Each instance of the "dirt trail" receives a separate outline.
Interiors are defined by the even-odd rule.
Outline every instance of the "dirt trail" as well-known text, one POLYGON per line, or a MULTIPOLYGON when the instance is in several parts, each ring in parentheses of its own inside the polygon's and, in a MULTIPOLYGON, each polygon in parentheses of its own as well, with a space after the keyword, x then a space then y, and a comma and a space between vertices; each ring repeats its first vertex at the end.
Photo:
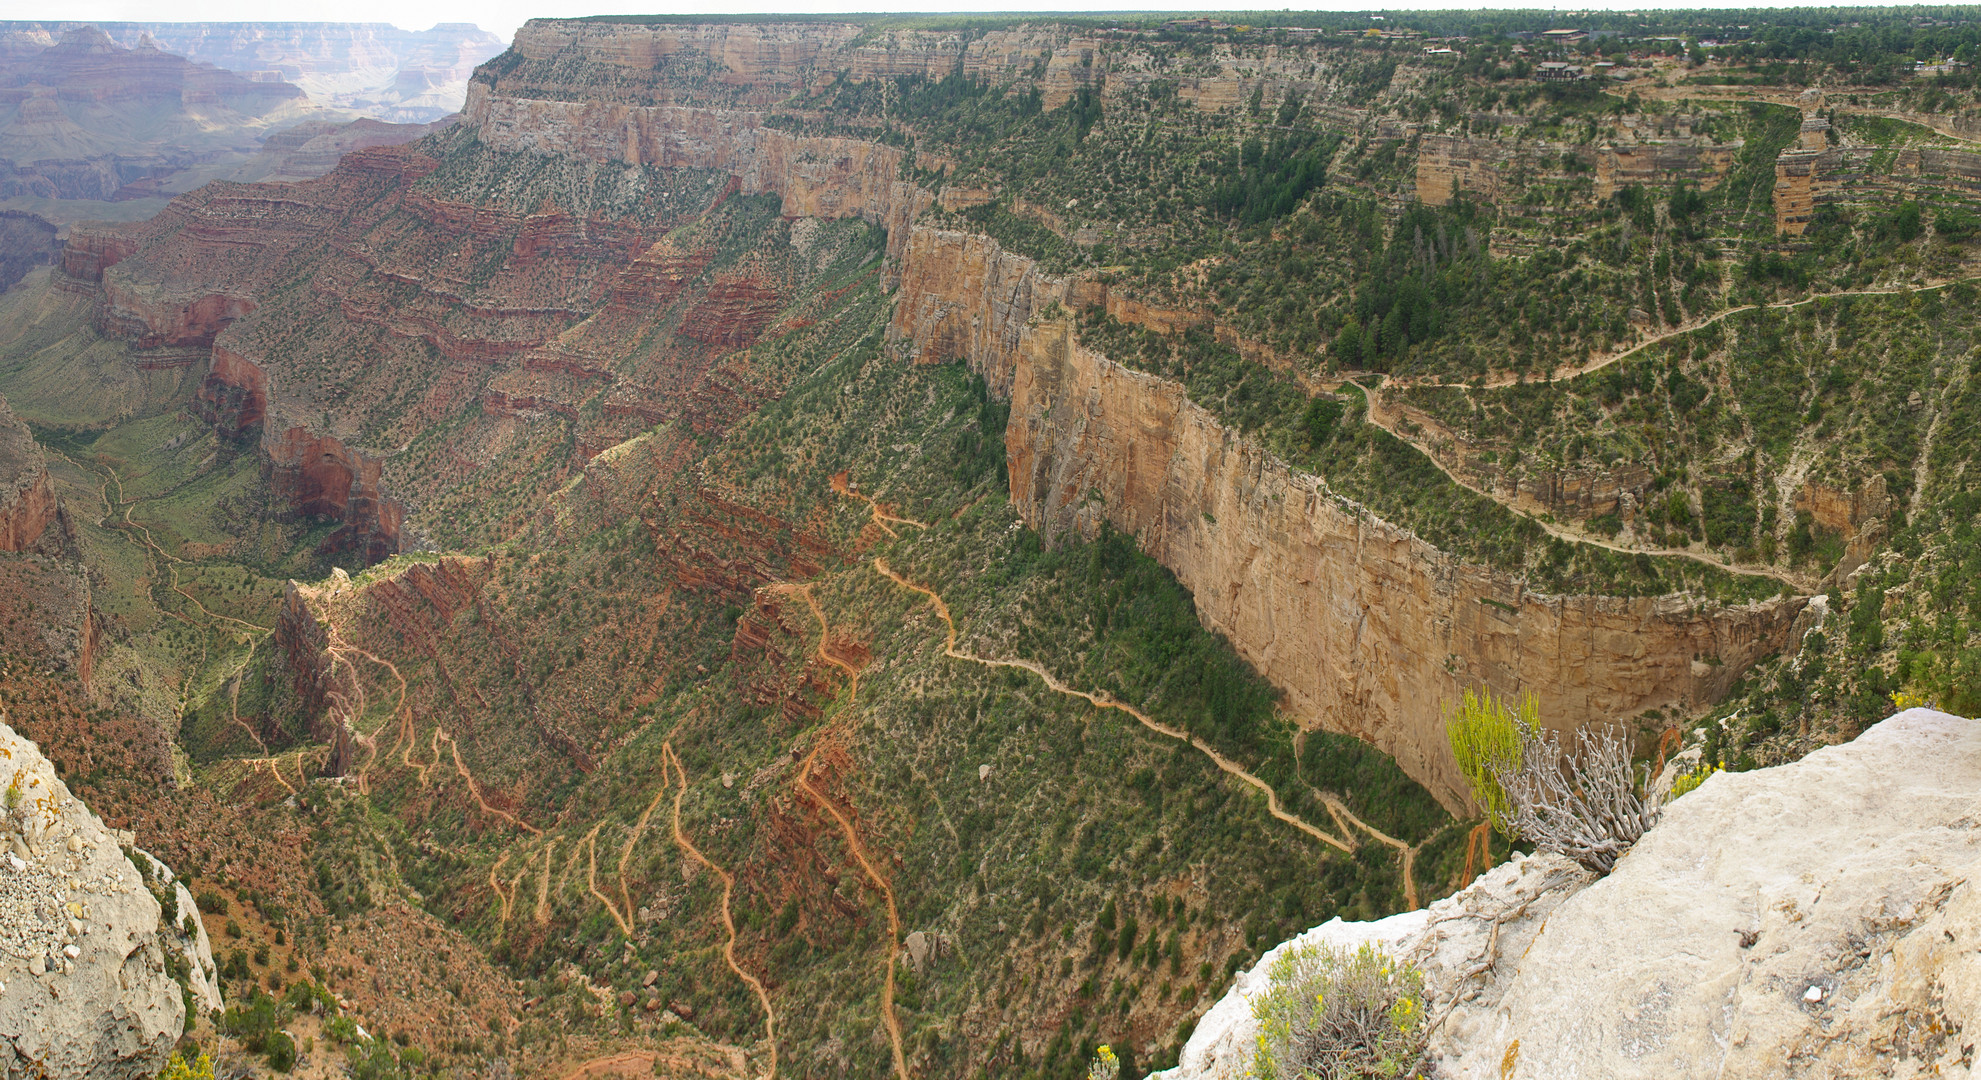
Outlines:
MULTIPOLYGON (((908 1080, 902 1034, 894 1003, 896 984, 896 952, 902 939, 897 903, 889 881, 872 863, 850 819, 837 805, 811 784, 810 775, 817 756, 827 741, 819 736, 798 771, 795 784, 835 820, 853 857, 883 896, 890 932, 884 955, 885 967, 881 1006, 882 1017, 888 1031, 895 1073, 899 1080, 908 1080)), ((846 671, 850 677, 849 704, 858 693, 859 668, 831 654, 828 648, 830 626, 808 585, 782 585, 777 590, 802 596, 820 625, 821 637, 817 652, 821 659, 846 671)), ((844 473, 834 478, 836 490, 844 473)))
POLYGON ((505 925, 509 920, 515 895, 515 887, 512 885, 509 891, 505 893, 498 876, 502 867, 514 852, 505 851, 497 861, 491 865, 488 875, 488 884, 500 901, 500 924, 505 925))
POLYGON ((539 925, 547 925, 549 921, 549 907, 548 902, 554 852, 558 840, 552 838, 544 848, 543 871, 539 881, 536 903, 533 915, 534 921, 539 925))
POLYGON ((617 874, 620 895, 617 902, 598 888, 596 880, 596 837, 608 822, 603 819, 596 823, 581 842, 588 846, 587 888, 589 892, 606 907, 623 934, 632 937, 636 912, 630 898, 630 891, 626 879, 626 865, 635 846, 647 827, 651 816, 668 790, 667 776, 663 765, 662 783, 633 827, 620 852, 617 874))
MULTIPOLYGON (((1151 731, 1186 743, 1207 756, 1221 769, 1264 794, 1270 816, 1345 854, 1357 847, 1352 837, 1335 836, 1284 810, 1273 788, 1190 732, 1164 724, 1131 705, 1112 698, 1106 691, 1091 693, 1066 685, 1035 662, 1024 660, 1006 660, 981 657, 956 648, 957 629, 947 605, 933 590, 915 583, 894 572, 881 557, 875 557, 872 562, 877 571, 901 587, 925 596, 945 625, 944 653, 948 657, 986 666, 1022 669, 1035 675, 1054 691, 1086 701, 1098 709, 1113 709, 1127 713, 1151 731)), ((1421 905, 1414 879, 1415 849, 1365 824, 1330 794, 1323 796, 1331 812, 1368 833, 1372 838, 1401 852, 1406 903, 1413 911, 1421 905)))
POLYGON ((821 660, 846 672, 850 681, 849 700, 858 694, 860 672, 858 667, 831 653, 828 646, 830 636, 828 623, 822 609, 812 593, 810 584, 778 583, 767 587, 768 591, 778 594, 800 596, 806 603, 821 627, 821 638, 816 654, 821 660))
POLYGON ((890 536, 898 539, 899 535, 890 527, 889 523, 909 525, 924 529, 928 527, 926 523, 912 519, 896 516, 890 513, 877 501, 853 488, 849 480, 849 473, 843 470, 830 478, 832 489, 840 495, 864 502, 870 507, 877 525, 890 536))
MULTIPOLYGON (((1578 366, 1558 369, 1545 378, 1549 381, 1572 379, 1598 371, 1618 363, 1641 351, 1666 341, 1704 328, 1736 314, 1760 310, 1788 310, 1821 300, 1855 296, 1881 296, 1933 291, 1964 282, 1981 281, 1981 275, 1971 275, 1917 286, 1840 290, 1814 294, 1792 301, 1745 305, 1724 309, 1705 318, 1687 322, 1651 337, 1623 351, 1594 356, 1578 366)), ((1501 389, 1521 384, 1522 377, 1518 373, 1497 375, 1475 386, 1470 383, 1404 378, 1392 381, 1396 389, 1436 388, 1477 389, 1501 389)))
POLYGON ((458 773, 466 782, 471 796, 483 811, 506 820, 511 824, 536 836, 543 835, 542 830, 518 818, 509 812, 486 802, 480 791, 479 786, 460 757, 457 741, 443 729, 435 726, 436 758, 438 763, 437 743, 441 738, 447 741, 458 773))
POLYGON ((735 884, 733 875, 713 862, 688 839, 681 825, 681 805, 689 787, 684 767, 668 741, 663 743, 663 767, 673 767, 679 782, 673 805, 672 830, 674 840, 684 853, 716 875, 723 882, 721 916, 727 936, 723 949, 723 955, 730 969, 755 992, 765 1013, 766 1036, 769 1046, 769 1066, 765 1080, 775 1080, 778 1069, 778 1054, 775 1013, 764 985, 740 965, 735 956, 736 930, 730 906, 735 884))
POLYGON ((1517 506, 1512 499, 1481 487, 1460 475, 1418 437, 1406 433, 1402 426, 1404 420, 1426 426, 1438 424, 1420 413, 1413 418, 1408 407, 1387 405, 1377 392, 1351 379, 1346 383, 1362 391, 1368 403, 1366 414, 1368 422, 1413 447, 1460 487, 1489 499, 1538 526, 1551 537, 1625 554, 1683 558, 1732 574, 1771 578, 1802 594, 1814 593, 1818 583, 1809 576, 1765 565, 1722 562, 1706 552, 1664 547, 1629 547, 1594 537, 1577 530, 1544 520, 1517 506))

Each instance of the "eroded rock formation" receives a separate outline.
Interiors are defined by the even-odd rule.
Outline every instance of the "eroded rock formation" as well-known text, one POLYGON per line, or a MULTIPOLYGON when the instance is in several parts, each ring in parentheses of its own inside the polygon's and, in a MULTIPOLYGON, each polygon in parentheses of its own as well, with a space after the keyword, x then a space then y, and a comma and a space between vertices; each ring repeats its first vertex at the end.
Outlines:
POLYGON ((27 428, 0 398, 0 551, 17 552, 36 547, 57 517, 58 509, 55 491, 40 448, 27 428))
POLYGON ((181 1033, 188 1008, 214 1009, 220 1004, 209 943, 191 897, 155 859, 135 849, 126 857, 129 835, 117 836, 72 795, 34 743, 0 722, 0 759, 10 795, 0 838, 0 966, 0 1075, 84 1078, 88 1080, 146 1080, 156 1076, 181 1033), (168 972, 168 953, 187 970, 183 983, 168 972))
POLYGON ((1303 726, 1356 735, 1387 752, 1454 811, 1465 810, 1465 788, 1445 745, 1441 712, 1467 686, 1536 694, 1547 721, 1566 727, 1658 709, 1695 710, 1719 699, 1745 667, 1788 643, 1802 599, 1723 607, 1681 595, 1651 598, 1546 595, 1502 573, 1464 563, 1331 492, 1323 480, 1294 470, 1189 401, 1180 385, 1123 367, 1074 344, 1067 320, 1033 317, 1069 289, 984 238, 919 231, 911 242, 893 332, 898 353, 928 362, 963 357, 1013 403, 1006 439, 1013 499, 1025 521, 1049 538, 1071 531, 1091 536, 1105 523, 1132 534, 1192 592, 1200 616, 1287 695, 1288 714, 1303 726))

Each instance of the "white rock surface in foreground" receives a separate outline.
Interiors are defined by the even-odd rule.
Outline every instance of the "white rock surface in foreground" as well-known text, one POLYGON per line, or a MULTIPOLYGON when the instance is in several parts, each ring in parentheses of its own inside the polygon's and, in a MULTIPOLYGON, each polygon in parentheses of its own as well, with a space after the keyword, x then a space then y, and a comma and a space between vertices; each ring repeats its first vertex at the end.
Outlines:
MULTIPOLYGON (((166 952, 187 965, 189 987, 198 1007, 217 1006, 210 949, 202 931, 189 936, 162 925, 160 904, 114 836, 90 810, 72 796, 34 744, 0 722, 0 790, 17 792, 0 811, 0 1004, 0 1077, 105 1080, 136 1080, 156 1076, 183 1028, 186 1007, 181 985, 167 972, 166 952)), ((198 925, 189 894, 163 875, 155 875, 157 888, 198 925)))
MULTIPOLYGON (((1480 1080, 1583 1078, 1969 1077, 1981 1021, 1981 723, 1927 710, 1908 710, 1873 727, 1852 743, 1825 748, 1789 765, 1742 774, 1718 774, 1668 808, 1664 818, 1607 878, 1592 883, 1568 862, 1547 855, 1506 864, 1429 910, 1418 929, 1390 939, 1390 949, 1421 964, 1439 1024, 1433 1045, 1441 1077, 1480 1080)), ((1193 1080, 1242 1076, 1252 1038, 1245 981, 1205 1015, 1171 1078, 1193 1080)), ((1346 944, 1395 921, 1363 925, 1330 923, 1305 936, 1346 944)))

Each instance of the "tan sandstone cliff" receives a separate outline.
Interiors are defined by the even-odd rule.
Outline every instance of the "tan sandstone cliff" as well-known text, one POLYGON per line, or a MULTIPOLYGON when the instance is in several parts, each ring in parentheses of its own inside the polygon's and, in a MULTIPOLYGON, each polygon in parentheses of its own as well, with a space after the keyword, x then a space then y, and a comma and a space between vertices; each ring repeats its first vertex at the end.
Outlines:
POLYGON ((1632 717, 1649 708, 1692 710, 1717 700, 1747 665, 1787 644, 1803 598, 1721 607, 1686 597, 1628 598, 1541 595, 1504 574, 1464 563, 1330 491, 1323 480, 1289 467, 1188 400, 1180 385, 1121 366, 1075 344, 1067 320, 1039 315, 1070 289, 985 239, 919 229, 910 242, 892 337, 898 354, 925 362, 964 358, 1013 403, 1006 435, 1013 499, 1025 521, 1050 538, 1071 531, 1091 535, 1105 522, 1132 534, 1193 593, 1200 616, 1285 693, 1287 712, 1299 725, 1353 734, 1381 748, 1455 811, 1464 809, 1464 786, 1444 743, 1441 710, 1467 686, 1534 692, 1549 723, 1565 725, 1632 717))

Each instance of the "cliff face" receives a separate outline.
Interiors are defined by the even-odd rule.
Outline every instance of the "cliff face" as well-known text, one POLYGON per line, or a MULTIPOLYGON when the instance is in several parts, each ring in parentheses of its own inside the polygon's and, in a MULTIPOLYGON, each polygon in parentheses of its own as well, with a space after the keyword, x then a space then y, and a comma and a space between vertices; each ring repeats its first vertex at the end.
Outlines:
POLYGON ((511 95, 478 82, 470 87, 463 122, 493 149, 578 158, 595 162, 726 171, 736 177, 739 193, 779 195, 785 215, 827 218, 862 217, 889 229, 891 255, 898 257, 915 217, 935 200, 931 192, 899 178, 904 151, 858 139, 798 136, 763 126, 760 113, 739 110, 552 100, 511 95))
POLYGON ((26 427, 0 398, 0 552, 18 552, 35 547, 56 518, 58 508, 54 488, 39 447, 26 427))
POLYGON ((400 550, 405 511, 403 504, 384 495, 381 484, 382 463, 357 452, 333 436, 314 434, 302 427, 292 426, 262 442, 269 457, 272 493, 295 508, 296 513, 334 520, 341 524, 325 544, 330 550, 358 552, 366 562, 377 562, 400 550))
POLYGON ((156 1076, 183 1029, 188 1007, 217 1008, 213 958, 191 897, 162 866, 141 851, 125 856, 130 834, 118 837, 72 795, 34 744, 0 722, 0 748, 17 802, 0 826, 0 952, 0 1075, 139 1080, 156 1076), (168 953, 189 972, 181 983, 168 972, 168 953))
POLYGON ((1421 139, 1415 174, 1415 190, 1421 202, 1443 206, 1459 196, 1494 201, 1517 193, 1533 179, 1561 182, 1571 177, 1570 162, 1579 171, 1593 171, 1596 180, 1591 192, 1596 199, 1607 199, 1622 185, 1689 183, 1710 191, 1728 173, 1744 143, 1738 139, 1720 143, 1691 132, 1693 118, 1681 115, 1674 117, 1624 117, 1621 122, 1627 137, 1594 148, 1493 137, 1426 135, 1421 139))
POLYGON ((921 230, 911 242, 893 333, 898 353, 928 361, 963 357, 1013 404, 1006 436, 1012 496, 1027 524, 1051 538, 1071 530, 1091 537, 1104 523, 1131 534, 1193 592, 1200 617, 1286 693, 1288 714, 1303 726, 1353 734, 1382 749, 1455 811, 1464 810, 1465 788, 1445 745, 1441 711, 1468 686, 1537 694, 1544 719, 1565 727, 1660 709, 1689 711, 1718 700, 1745 666, 1787 644, 1803 599, 1709 608, 1682 596, 1631 599, 1537 594, 1503 575, 1461 562, 1330 492, 1320 479, 1293 470, 1189 401, 1179 385, 1123 367, 1075 345, 1066 322, 1028 318, 1069 289, 983 239, 921 230))
POLYGON ((1854 207, 1869 203, 1887 204, 1910 198, 1933 203, 1969 198, 1981 183, 1981 154, 1967 149, 1931 146, 1909 147, 1895 150, 1845 141, 1841 146, 1827 146, 1826 121, 1809 121, 1803 139, 1781 152, 1775 163, 1776 180, 1773 199, 1777 231, 1793 236, 1803 235, 1820 207, 1831 205, 1854 207), (1879 163, 1879 156, 1889 157, 1889 162, 1879 163))

